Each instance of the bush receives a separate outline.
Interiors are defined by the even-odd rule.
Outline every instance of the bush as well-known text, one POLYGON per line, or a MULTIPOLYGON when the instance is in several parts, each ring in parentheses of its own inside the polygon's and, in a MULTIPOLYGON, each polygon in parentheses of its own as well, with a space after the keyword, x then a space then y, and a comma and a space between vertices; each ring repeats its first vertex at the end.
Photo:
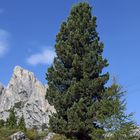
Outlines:
POLYGON ((26 134, 27 136, 30 140, 34 140, 38 138, 37 137, 38 132, 34 129, 30 130, 27 130, 26 134))
POLYGON ((35 129, 31 129, 26 131, 26 136, 31 140, 40 140, 40 139, 45 137, 46 135, 47 137, 47 132, 39 132, 35 129))
POLYGON ((5 123, 5 121, 4 120, 0 120, 0 128, 4 127, 5 123))
POLYGON ((55 134, 51 140, 69 140, 71 139, 67 139, 65 136, 57 134, 56 135, 55 134))
POLYGON ((15 133, 20 130, 15 129, 11 129, 7 128, 3 127, 5 128, 1 128, 0 131, 0 140, 10 140, 10 136, 14 133, 15 133))

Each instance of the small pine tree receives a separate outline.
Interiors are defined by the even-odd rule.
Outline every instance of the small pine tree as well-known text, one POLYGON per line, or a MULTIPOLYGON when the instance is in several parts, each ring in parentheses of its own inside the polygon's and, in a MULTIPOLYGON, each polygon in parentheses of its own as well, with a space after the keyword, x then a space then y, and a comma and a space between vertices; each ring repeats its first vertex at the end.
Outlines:
POLYGON ((21 117, 19 120, 18 124, 18 128, 21 130, 26 131, 26 126, 25 121, 23 113, 21 117))
MULTIPOLYGON (((52 66, 48 69, 47 78, 49 87, 47 90, 46 97, 51 105, 54 105, 57 113, 53 114, 50 118, 50 128, 53 132, 64 135, 68 138, 74 138, 78 140, 99 140, 104 139, 106 132, 110 132, 114 135, 122 129, 125 124, 128 128, 133 128, 134 124, 129 120, 130 116, 125 115, 125 102, 121 99, 124 94, 120 88, 120 86, 115 83, 107 87, 106 84, 109 79, 109 73, 102 73, 103 69, 108 66, 107 60, 102 57, 102 54, 104 46, 102 42, 100 42, 98 35, 96 31, 96 17, 92 16, 92 9, 88 3, 84 2, 77 5, 73 7, 67 20, 67 21, 62 23, 60 31, 56 38, 56 43, 55 47, 57 55, 52 66)), ((119 136, 121 139, 122 134, 119 132, 119 136)))
POLYGON ((6 122, 6 126, 11 129, 16 128, 17 128, 17 117, 16 119, 14 108, 10 110, 10 114, 9 117, 6 122))
POLYGON ((5 126, 5 121, 4 120, 0 120, 0 128, 5 126))

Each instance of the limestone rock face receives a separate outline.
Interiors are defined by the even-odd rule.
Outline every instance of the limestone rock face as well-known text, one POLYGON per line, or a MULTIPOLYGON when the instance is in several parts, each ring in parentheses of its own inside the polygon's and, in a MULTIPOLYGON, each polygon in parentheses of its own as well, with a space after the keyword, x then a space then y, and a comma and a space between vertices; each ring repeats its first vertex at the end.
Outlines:
POLYGON ((0 83, 0 95, 1 95, 4 89, 3 85, 0 83))
POLYGON ((26 138, 25 134, 23 132, 19 131, 20 132, 17 132, 10 136, 10 139, 13 140, 28 140, 30 139, 26 138))
POLYGON ((46 90, 46 86, 42 85, 36 78, 33 73, 28 71, 24 69, 19 66, 14 67, 14 71, 11 79, 7 87, 4 89, 2 85, 0 85, 0 119, 2 119, 6 120, 9 116, 9 110, 14 107, 15 109, 17 118, 20 118, 22 115, 23 114, 25 119, 26 127, 29 128, 39 128, 47 126, 49 121, 49 114, 50 116, 52 112, 55 112, 55 110, 53 106, 51 106, 45 98, 46 90))

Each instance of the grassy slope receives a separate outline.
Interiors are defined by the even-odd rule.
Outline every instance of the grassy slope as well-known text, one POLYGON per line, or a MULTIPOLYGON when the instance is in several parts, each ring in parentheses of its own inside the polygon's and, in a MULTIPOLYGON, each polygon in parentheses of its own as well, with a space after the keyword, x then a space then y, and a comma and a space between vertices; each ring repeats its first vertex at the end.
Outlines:
MULTIPOLYGON (((40 132, 40 133, 35 130, 31 129, 33 130, 27 130, 27 132, 25 132, 26 136, 31 140, 39 140, 47 135, 47 132, 40 132)), ((12 130, 8 128, 0 128, 0 140, 10 140, 10 136, 15 133, 19 131, 21 130, 16 129, 12 129, 12 130)))

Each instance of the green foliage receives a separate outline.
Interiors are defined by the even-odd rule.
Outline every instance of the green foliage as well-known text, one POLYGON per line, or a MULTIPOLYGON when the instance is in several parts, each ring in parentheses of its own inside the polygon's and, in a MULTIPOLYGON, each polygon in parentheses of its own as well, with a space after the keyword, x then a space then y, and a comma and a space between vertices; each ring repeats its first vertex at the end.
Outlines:
POLYGON ((43 123, 41 127, 42 131, 47 130, 48 130, 48 128, 47 124, 43 123))
POLYGON ((11 109, 9 117, 6 122, 6 126, 10 128, 10 129, 17 128, 17 118, 16 118, 14 109, 15 108, 11 109))
POLYGON ((3 127, 4 128, 0 128, 0 140, 10 140, 10 138, 9 137, 13 134, 19 130, 15 129, 11 129, 3 127))
MULTIPOLYGON (((28 129, 25 133, 27 137, 31 140, 40 140, 43 139, 46 135, 47 137, 47 133, 45 132, 39 132, 36 130, 32 129, 28 129)), ((2 128, 0 128, 0 140, 10 140, 10 136, 15 133, 21 130, 17 129, 11 129, 4 127, 2 128)))
POLYGON ((25 132, 26 131, 26 127, 25 120, 23 114, 22 115, 20 119, 19 118, 18 127, 19 129, 25 132))
POLYGON ((139 136, 134 135, 134 131, 136 130, 136 126, 131 122, 124 124, 120 127, 121 128, 111 134, 113 135, 109 137, 108 136, 107 140, 139 140, 140 138, 139 136))
POLYGON ((5 121, 4 120, 0 120, 0 128, 5 126, 5 121))
POLYGON ((27 136, 30 140, 34 140, 37 139, 38 133, 35 129, 30 129, 32 130, 29 130, 26 132, 27 136))
MULTIPOLYGON (((48 69, 47 78, 49 87, 47 90, 46 97, 51 105, 55 105, 54 106, 57 112, 50 117, 50 130, 56 133, 64 135, 68 138, 74 138, 80 140, 98 140, 105 139, 105 134, 110 132, 114 136, 121 130, 125 133, 123 126, 126 125, 129 129, 133 128, 134 124, 130 119, 130 116, 125 114, 125 102, 122 97, 123 97, 124 93, 120 87, 115 82, 110 86, 107 87, 106 84, 109 79, 109 73, 102 73, 103 69, 109 65, 106 59, 102 57, 102 54, 104 46, 102 42, 100 42, 98 34, 96 31, 96 17, 92 16, 92 9, 88 3, 84 2, 74 6, 71 11, 67 21, 62 23, 60 31, 56 38, 55 50, 57 55, 52 66, 48 69)), ((124 134, 119 133, 119 137, 124 136, 124 134)))
POLYGON ((51 140, 69 140, 71 139, 67 139, 65 136, 57 134, 56 135, 55 134, 51 140))
POLYGON ((25 132, 26 131, 26 127, 25 120, 23 114, 22 115, 17 124, 17 118, 15 114, 14 108, 10 110, 9 118, 7 120, 4 124, 6 125, 3 125, 7 128, 12 129, 16 129, 21 130, 25 132))
POLYGON ((17 118, 15 114, 14 108, 10 110, 10 112, 9 117, 5 123, 3 122, 5 125, 2 125, 5 127, 11 129, 16 129, 21 130, 25 132, 26 131, 26 127, 25 120, 23 114, 22 115, 17 124, 17 118))
POLYGON ((27 137, 31 140, 38 140, 43 139, 46 135, 47 137, 47 133, 45 132, 40 132, 35 129, 28 129, 26 132, 27 137))
POLYGON ((22 115, 18 122, 18 125, 17 122, 17 118, 16 118, 14 109, 11 109, 9 117, 5 123, 3 120, 0 120, 0 140, 10 140, 9 137, 14 133, 19 131, 23 131, 30 140, 38 140, 43 139, 46 135, 47 137, 47 133, 49 132, 40 131, 42 132, 37 131, 37 129, 26 129, 25 119, 24 118, 23 113, 22 115))

